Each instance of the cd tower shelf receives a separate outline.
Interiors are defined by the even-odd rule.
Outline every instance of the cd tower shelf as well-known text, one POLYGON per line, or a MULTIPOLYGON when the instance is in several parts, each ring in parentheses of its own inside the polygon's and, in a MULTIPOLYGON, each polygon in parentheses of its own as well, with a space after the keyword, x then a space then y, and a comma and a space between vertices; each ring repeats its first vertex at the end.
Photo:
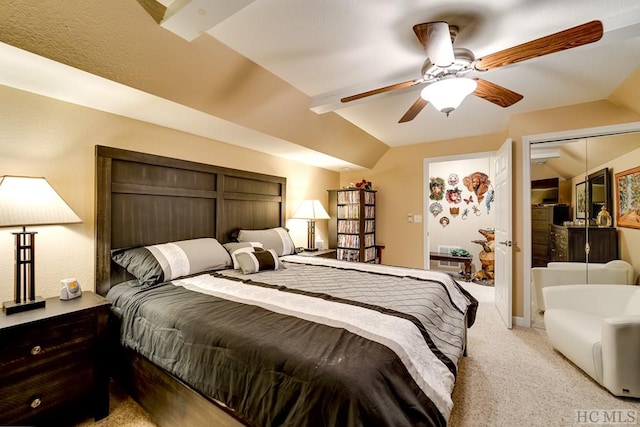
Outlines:
POLYGON ((329 213, 331 218, 329 222, 329 243, 330 247, 336 248, 336 258, 341 260, 376 263, 375 222, 375 213, 376 191, 361 189, 342 189, 340 190, 329 190, 329 213))

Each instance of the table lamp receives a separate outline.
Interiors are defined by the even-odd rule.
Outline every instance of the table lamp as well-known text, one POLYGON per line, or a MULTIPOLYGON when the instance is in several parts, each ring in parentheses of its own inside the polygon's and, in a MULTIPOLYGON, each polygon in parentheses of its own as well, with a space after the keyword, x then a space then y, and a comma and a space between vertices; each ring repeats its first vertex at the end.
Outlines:
POLYGON ((43 177, 6 176, 0 176, 0 227, 22 227, 22 232, 12 232, 15 236, 15 277, 14 300, 3 303, 3 309, 7 314, 11 314, 38 308, 45 307, 45 300, 41 297, 35 297, 35 232, 26 232, 26 226, 41 225, 52 225, 72 223, 80 223, 80 219, 43 177))
POLYGON ((308 241, 306 251, 315 251, 319 250, 315 246, 315 223, 317 219, 331 219, 319 200, 304 200, 291 218, 298 219, 306 219, 308 222, 308 241))

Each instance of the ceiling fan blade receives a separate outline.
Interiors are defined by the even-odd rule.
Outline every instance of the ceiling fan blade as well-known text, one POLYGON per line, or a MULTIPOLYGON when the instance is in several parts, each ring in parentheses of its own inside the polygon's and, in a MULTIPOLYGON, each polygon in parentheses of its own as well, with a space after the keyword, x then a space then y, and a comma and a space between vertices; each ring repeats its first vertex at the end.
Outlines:
POLYGON ((423 47, 426 51, 429 58, 433 64, 443 68, 450 66, 455 59, 451 35, 448 23, 443 21, 437 21, 428 23, 418 24, 413 27, 414 32, 423 47))
POLYGON ((409 87, 414 86, 418 84, 424 83, 424 79, 418 79, 395 84, 361 93, 342 98, 341 98, 340 102, 344 103, 379 94, 395 90, 409 87))
POLYGON ((420 96, 401 118, 398 123, 404 123, 413 120, 422 110, 422 109, 429 103, 420 96))
POLYGON ((508 107, 518 102, 523 99, 523 95, 517 93, 494 83, 481 79, 476 79, 477 87, 473 94, 497 105, 503 107, 508 107))
POLYGON ((475 65, 476 70, 484 71, 515 63, 588 44, 600 40, 603 34, 603 27, 601 21, 592 21, 581 25, 506 49, 486 56, 480 59, 475 65))

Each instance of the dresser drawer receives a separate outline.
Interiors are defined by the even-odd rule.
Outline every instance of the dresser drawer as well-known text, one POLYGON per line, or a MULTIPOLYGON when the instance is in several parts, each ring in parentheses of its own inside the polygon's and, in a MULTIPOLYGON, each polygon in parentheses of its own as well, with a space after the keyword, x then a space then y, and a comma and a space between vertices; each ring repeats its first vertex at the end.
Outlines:
POLYGON ((93 397, 95 379, 94 368, 88 359, 83 360, 71 360, 67 363, 34 371, 20 381, 13 381, 2 387, 2 395, 0 399, 0 421, 3 425, 28 422, 32 423, 53 425, 55 422, 53 409, 62 410, 68 407, 82 408, 87 406, 87 402, 93 397))
POLYGON ((550 222, 552 218, 552 210, 549 208, 532 208, 531 213, 531 220, 533 221, 550 222))
POLYGON ((3 331, 0 335, 0 380, 8 375, 14 376, 24 371, 30 372, 42 365, 66 358, 70 354, 76 357, 82 353, 88 354, 92 344, 96 338, 96 330, 95 315, 90 313, 84 315, 80 314, 62 316, 48 320, 45 327, 37 322, 3 331))

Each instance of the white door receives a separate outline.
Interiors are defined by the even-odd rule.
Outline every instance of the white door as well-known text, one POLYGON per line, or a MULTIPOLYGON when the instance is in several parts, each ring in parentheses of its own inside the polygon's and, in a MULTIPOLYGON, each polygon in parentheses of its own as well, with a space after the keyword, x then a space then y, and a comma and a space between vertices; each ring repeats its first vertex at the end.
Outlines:
POLYGON ((508 138, 496 154, 495 163, 494 204, 496 213, 495 224, 494 264, 495 272, 494 282, 495 288, 495 305, 507 328, 512 329, 512 253, 513 249, 512 236, 512 158, 512 140, 508 138))

